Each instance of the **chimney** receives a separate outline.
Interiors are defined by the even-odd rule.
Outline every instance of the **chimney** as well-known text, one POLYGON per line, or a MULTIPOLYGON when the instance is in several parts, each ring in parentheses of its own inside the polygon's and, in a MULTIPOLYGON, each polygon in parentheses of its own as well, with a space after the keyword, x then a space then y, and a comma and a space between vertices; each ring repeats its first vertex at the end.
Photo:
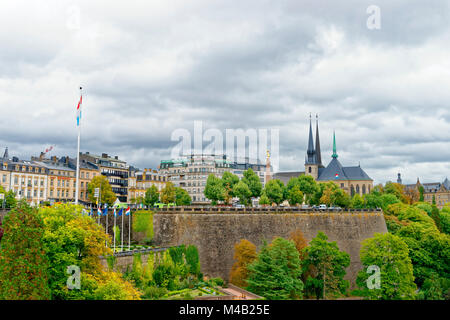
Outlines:
POLYGON ((51 158, 52 162, 56 163, 57 161, 57 157, 56 156, 52 156, 51 158))
POLYGON ((41 152, 39 158, 39 160, 43 160, 44 158, 45 153, 43 152, 41 152))
POLYGON ((106 153, 102 153, 102 158, 107 158, 108 156, 108 154, 106 153))
POLYGON ((66 156, 65 159, 66 166, 67 165, 69 164, 69 156, 66 156))
POLYGON ((118 156, 115 156, 115 159, 118 160, 118 156))

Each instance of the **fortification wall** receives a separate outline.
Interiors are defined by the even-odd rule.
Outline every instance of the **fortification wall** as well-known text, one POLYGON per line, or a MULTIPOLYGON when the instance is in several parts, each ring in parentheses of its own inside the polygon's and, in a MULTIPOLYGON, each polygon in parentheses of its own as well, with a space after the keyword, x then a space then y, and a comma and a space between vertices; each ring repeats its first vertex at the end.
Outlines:
POLYGON ((259 247, 262 245, 264 239, 270 242, 275 237, 282 237, 287 238, 291 232, 298 229, 303 232, 308 242, 317 235, 318 231, 323 231, 328 237, 330 241, 336 241, 340 249, 350 254, 351 263, 347 270, 346 279, 350 280, 351 286, 354 287, 357 274, 362 267, 359 256, 361 241, 367 238, 373 237, 374 233, 386 233, 387 229, 382 211, 359 211, 348 212, 308 211, 301 213, 216 213, 207 213, 203 210, 199 213, 171 212, 160 211, 154 214, 154 243, 161 246, 174 246, 183 244, 187 245, 192 244, 198 247, 200 257, 202 272, 206 275, 213 277, 219 276, 228 281, 233 262, 234 245, 242 239, 247 239, 259 247))

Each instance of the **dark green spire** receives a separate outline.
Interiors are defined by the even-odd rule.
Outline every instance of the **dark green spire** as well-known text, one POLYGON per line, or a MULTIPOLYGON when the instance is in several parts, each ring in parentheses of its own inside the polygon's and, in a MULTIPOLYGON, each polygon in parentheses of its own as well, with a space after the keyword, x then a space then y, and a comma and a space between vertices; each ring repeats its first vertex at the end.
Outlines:
POLYGON ((335 132, 333 132, 333 153, 332 158, 337 159, 338 157, 337 153, 336 152, 336 145, 335 132))

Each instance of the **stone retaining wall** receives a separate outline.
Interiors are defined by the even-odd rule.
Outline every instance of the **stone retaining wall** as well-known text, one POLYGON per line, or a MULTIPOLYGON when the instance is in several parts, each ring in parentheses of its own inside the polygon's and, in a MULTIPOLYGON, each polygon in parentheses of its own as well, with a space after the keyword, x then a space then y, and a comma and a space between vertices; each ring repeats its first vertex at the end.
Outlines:
POLYGON ((374 233, 386 233, 387 229, 382 211, 368 211, 340 212, 316 211, 297 213, 231 213, 227 214, 208 212, 210 213, 192 213, 159 211, 153 215, 154 231, 154 243, 159 246, 196 245, 199 251, 202 272, 211 277, 220 277, 228 281, 230 271, 233 264, 234 245, 242 239, 246 239, 260 247, 265 239, 270 242, 274 237, 281 237, 288 238, 290 233, 298 229, 302 231, 308 242, 317 235, 317 231, 323 231, 328 237, 330 241, 336 241, 340 249, 349 253, 351 261, 346 277, 353 287, 358 272, 362 267, 359 256, 361 241, 367 238, 373 237, 374 233))

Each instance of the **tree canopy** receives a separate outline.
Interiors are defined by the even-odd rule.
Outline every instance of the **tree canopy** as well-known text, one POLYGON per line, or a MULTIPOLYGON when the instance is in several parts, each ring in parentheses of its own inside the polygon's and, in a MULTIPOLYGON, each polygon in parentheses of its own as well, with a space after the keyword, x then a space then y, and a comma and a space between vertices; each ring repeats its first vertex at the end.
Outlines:
POLYGON ((301 264, 298 252, 293 242, 282 238, 275 238, 269 246, 265 241, 255 261, 248 266, 249 276, 247 280, 248 285, 247 289, 270 300, 289 299, 299 299, 302 297, 303 283, 300 278, 301 274, 301 264))
POLYGON ((99 202, 102 204, 106 203, 110 206, 112 206, 117 198, 115 194, 112 190, 111 186, 106 176, 101 175, 96 176, 89 182, 87 191, 89 200, 92 203, 96 203, 97 199, 94 195, 95 195, 95 189, 100 187, 100 197, 99 202))

